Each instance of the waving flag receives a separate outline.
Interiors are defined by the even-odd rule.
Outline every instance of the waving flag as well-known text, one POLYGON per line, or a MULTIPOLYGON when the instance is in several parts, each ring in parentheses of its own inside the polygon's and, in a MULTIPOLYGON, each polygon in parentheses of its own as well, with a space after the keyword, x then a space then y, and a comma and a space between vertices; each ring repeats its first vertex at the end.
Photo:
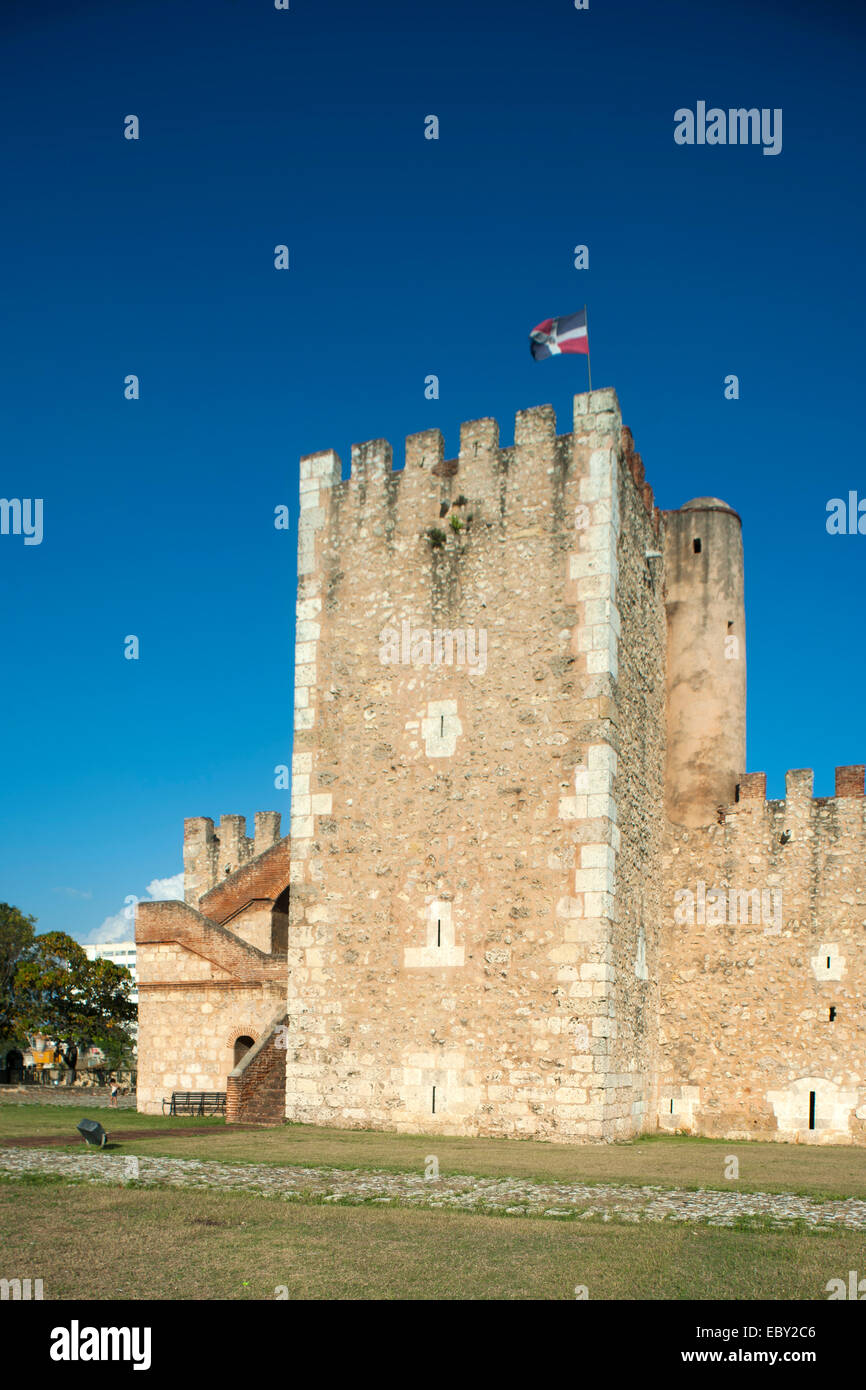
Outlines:
POLYGON ((544 320, 530 332, 530 345, 533 358, 539 360, 561 353, 589 354, 586 313, 586 308, 570 316, 544 320))

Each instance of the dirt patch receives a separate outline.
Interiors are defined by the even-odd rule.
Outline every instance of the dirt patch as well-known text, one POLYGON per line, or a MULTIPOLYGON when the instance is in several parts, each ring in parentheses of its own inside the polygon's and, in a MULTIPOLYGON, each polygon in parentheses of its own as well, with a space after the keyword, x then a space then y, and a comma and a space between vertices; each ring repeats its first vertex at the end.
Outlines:
MULTIPOLYGON (((109 1144, 118 1141, 153 1138, 159 1138, 163 1136, 184 1137, 201 1136, 202 1131, 189 1128, 175 1128, 156 1131, 138 1129, 132 1130, 106 1130, 109 1144)), ((46 1135, 4 1138, 2 1142, 3 1147, 24 1147, 36 1148, 66 1145, 74 1142, 74 1135, 69 1133, 62 1135, 46 1135)), ((239 1131, 259 1129, 254 1125, 233 1124, 229 1129, 208 1129, 207 1134, 208 1139, 239 1131)))

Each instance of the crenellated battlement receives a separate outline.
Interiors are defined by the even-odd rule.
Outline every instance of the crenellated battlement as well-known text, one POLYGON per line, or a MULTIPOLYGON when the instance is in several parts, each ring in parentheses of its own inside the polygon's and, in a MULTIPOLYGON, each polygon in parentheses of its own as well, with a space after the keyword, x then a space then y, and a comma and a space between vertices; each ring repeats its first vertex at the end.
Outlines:
POLYGON ((742 774, 737 785, 737 800, 718 807, 717 821, 697 828, 670 824, 671 842, 675 853, 695 857, 703 877, 719 871, 724 861, 727 873, 746 879, 771 868, 785 876, 804 861, 817 865, 836 860, 840 843, 856 847, 857 862, 862 862, 866 848, 866 797, 864 793, 865 765, 837 766, 835 795, 826 798, 813 796, 813 769, 795 769, 787 771, 785 798, 766 798, 766 773, 742 774))
POLYGON ((184 820, 184 896, 187 903, 195 907, 202 897, 231 874, 264 853, 280 840, 280 812, 255 812, 253 837, 246 836, 247 820, 243 815, 223 815, 217 828, 209 817, 192 817, 184 820))
POLYGON ((784 798, 766 798, 766 774, 762 772, 742 775, 737 786, 737 798, 733 803, 719 807, 717 824, 705 828, 710 841, 721 839, 741 847, 751 845, 755 851, 769 849, 773 856, 789 854, 802 839, 803 832, 815 851, 826 841, 829 845, 840 833, 851 834, 859 844, 866 835, 866 797, 864 793, 864 765, 838 766, 835 771, 835 795, 830 797, 815 797, 813 793, 813 769, 793 769, 786 772, 786 794, 784 798))
POLYGON ((401 465, 387 439, 376 439, 352 445, 350 477, 343 481, 340 457, 333 451, 319 452, 301 459, 301 574, 309 573, 314 556, 313 535, 323 527, 327 509, 341 514, 355 512, 359 521, 370 519, 380 512, 400 513, 406 528, 428 526, 438 518, 443 502, 450 509, 454 498, 463 494, 474 509, 503 515, 510 505, 521 510, 529 499, 540 500, 544 479, 548 488, 575 474, 602 437, 611 437, 620 462, 631 476, 658 533, 661 519, 639 455, 635 452, 631 431, 622 426, 620 407, 612 387, 574 396, 572 432, 558 435, 556 413, 550 404, 516 412, 513 445, 501 445, 498 421, 487 417, 461 423, 458 457, 447 459, 442 431, 434 427, 406 437, 401 465))
POLYGON ((812 769, 794 769, 786 772, 786 798, 768 800, 766 794, 767 775, 763 772, 744 774, 738 783, 736 801, 732 806, 723 808, 725 816, 743 809, 749 810, 762 805, 780 807, 808 802, 821 806, 840 799, 865 798, 866 765, 848 765, 835 768, 835 793, 833 797, 814 798, 813 793, 814 774, 812 769))

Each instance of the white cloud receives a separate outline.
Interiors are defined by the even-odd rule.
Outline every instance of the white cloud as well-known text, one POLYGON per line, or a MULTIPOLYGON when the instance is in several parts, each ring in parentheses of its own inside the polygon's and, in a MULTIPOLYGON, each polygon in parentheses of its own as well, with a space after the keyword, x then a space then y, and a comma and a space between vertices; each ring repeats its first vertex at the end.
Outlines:
POLYGON ((182 871, 166 878, 152 880, 147 887, 147 898, 143 901, 182 900, 184 895, 184 875, 182 871))
POLYGON ((105 918, 101 925, 82 938, 82 945, 94 942, 114 942, 134 938, 135 904, 140 901, 182 900, 184 891, 183 884, 184 876, 182 871, 169 877, 153 879, 148 885, 143 896, 129 895, 124 906, 116 913, 105 918))

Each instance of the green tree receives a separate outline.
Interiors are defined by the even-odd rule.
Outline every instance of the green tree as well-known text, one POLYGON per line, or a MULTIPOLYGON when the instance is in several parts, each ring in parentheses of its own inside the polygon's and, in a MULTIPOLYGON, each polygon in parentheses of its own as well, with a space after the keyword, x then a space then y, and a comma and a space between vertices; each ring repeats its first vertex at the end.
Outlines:
POLYGON ((65 1060, 75 1076, 79 1049, 108 1044, 111 1051, 132 1047, 132 1033, 128 1026, 136 1019, 136 1009, 129 997, 133 984, 129 971, 105 959, 88 960, 84 948, 65 933, 53 932, 35 937, 29 956, 18 964, 13 985, 16 1025, 19 1032, 42 1032, 59 1044, 65 1060))
POLYGON ((89 963, 92 998, 97 1008, 100 1021, 92 1030, 89 1043, 100 1048, 105 1055, 107 1068, 112 1071, 134 1065, 135 1043, 133 1033, 127 1025, 137 1020, 137 1007, 129 1001, 130 992, 134 989, 133 977, 128 969, 109 960, 101 958, 89 963))
POLYGON ((5 903, 0 903, 0 1042, 8 1041, 18 1034, 14 996, 14 981, 18 967, 32 949, 34 941, 34 928, 37 918, 22 913, 18 908, 5 903))

